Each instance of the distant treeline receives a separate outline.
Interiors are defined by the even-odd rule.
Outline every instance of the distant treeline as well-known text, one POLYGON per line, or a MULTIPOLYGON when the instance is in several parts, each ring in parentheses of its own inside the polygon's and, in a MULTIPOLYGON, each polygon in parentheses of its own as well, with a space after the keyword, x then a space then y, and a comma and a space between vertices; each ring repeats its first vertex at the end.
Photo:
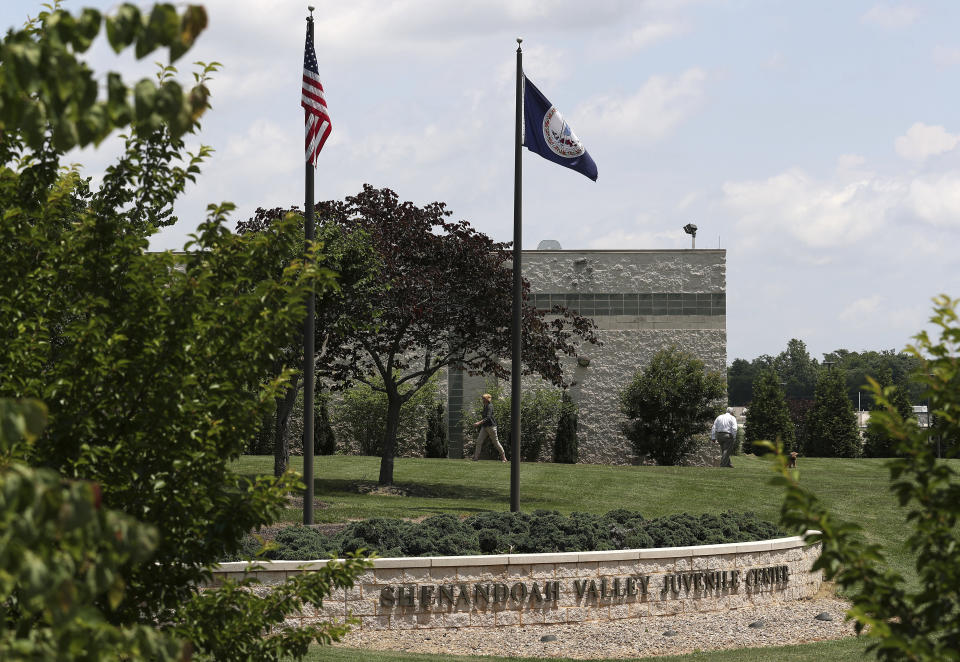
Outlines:
POLYGON ((863 389, 868 376, 880 381, 883 374, 888 374, 893 384, 906 389, 912 404, 923 404, 920 385, 913 382, 911 377, 920 363, 919 359, 904 353, 891 350, 857 352, 841 349, 825 354, 822 363, 811 357, 803 341, 791 338, 785 350, 776 356, 762 355, 750 361, 740 358, 735 359, 727 369, 728 397, 730 406, 748 406, 753 396, 753 384, 761 371, 772 368, 780 378, 788 400, 812 400, 818 372, 825 369, 843 370, 848 393, 854 408, 872 409, 873 401, 871 394, 863 389))

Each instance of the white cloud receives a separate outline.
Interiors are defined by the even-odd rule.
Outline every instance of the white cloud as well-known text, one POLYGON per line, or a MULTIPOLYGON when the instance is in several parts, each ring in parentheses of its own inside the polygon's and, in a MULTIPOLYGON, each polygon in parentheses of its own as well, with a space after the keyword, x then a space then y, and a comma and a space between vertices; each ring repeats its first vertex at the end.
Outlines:
POLYGON ((231 103, 241 103, 276 92, 282 94, 297 86, 301 75, 297 69, 278 70, 276 66, 270 66, 260 60, 239 55, 229 66, 214 74, 208 86, 211 92, 212 102, 219 106, 231 103))
POLYGON ((651 76, 636 93, 629 96, 602 96, 586 102, 577 110, 578 124, 584 126, 583 134, 608 134, 629 142, 646 142, 663 138, 698 109, 703 98, 706 75, 700 68, 692 68, 675 77, 663 76, 651 76))
MULTIPOLYGON (((524 49, 523 58, 523 69, 525 74, 549 97, 550 92, 544 89, 562 81, 566 79, 570 70, 565 52, 554 48, 548 48, 541 45, 535 45, 524 49)), ((512 100, 516 82, 516 60, 514 55, 503 59, 498 69, 497 82, 500 89, 509 89, 512 100)))
POLYGON ((301 137, 269 120, 260 118, 255 120, 248 126, 243 134, 230 136, 222 153, 233 167, 248 171, 250 176, 256 178, 258 173, 269 173, 273 175, 298 171, 300 164, 289 155, 302 152, 302 144, 294 143, 294 137, 301 137))
POLYGON ((836 167, 838 172, 844 173, 857 172, 861 172, 866 160, 863 156, 855 154, 843 154, 838 157, 836 167))
POLYGON ((644 25, 630 32, 621 43, 622 47, 628 50, 639 50, 650 46, 656 43, 687 31, 684 27, 676 23, 662 22, 652 22, 644 25))
POLYGON ((771 70, 777 70, 783 68, 786 62, 782 52, 776 52, 769 57, 763 64, 764 68, 771 70))
POLYGON ((906 27, 912 24, 919 16, 919 11, 914 7, 905 4, 895 5, 883 5, 879 4, 874 6, 860 18, 863 23, 875 25, 882 28, 890 29, 894 29, 906 27))
POLYGON ((683 211, 689 208, 701 198, 701 193, 696 191, 684 196, 676 205, 676 210, 683 211))
POLYGON ((381 172, 394 172, 398 170, 408 170, 413 166, 438 165, 449 162, 458 155, 470 153, 481 142, 486 129, 480 120, 472 120, 455 127, 431 123, 421 128, 402 133, 392 130, 367 134, 351 146, 352 158, 359 163, 369 164, 368 167, 381 172))
POLYGON ((930 157, 953 150, 960 141, 960 135, 951 134, 942 126, 937 125, 931 126, 919 122, 912 125, 904 135, 895 139, 895 150, 901 157, 915 161, 922 161, 930 157))
POLYGON ((879 294, 866 297, 861 297, 849 303, 839 314, 840 318, 846 320, 859 320, 871 316, 880 310, 883 299, 879 294))
POLYGON ((821 182, 799 169, 792 169, 762 181, 727 182, 723 185, 724 203, 738 216, 737 227, 745 246, 754 247, 776 239, 786 244, 818 249, 838 247, 860 241, 883 229, 905 197, 905 184, 895 180, 870 177, 847 182, 821 182))
POLYGON ((933 56, 933 60, 936 65, 942 68, 951 67, 960 64, 960 47, 954 47, 938 46, 934 49, 933 56))
POLYGON ((538 33, 577 33, 586 30, 618 27, 633 14, 644 10, 643 3, 587 3, 571 0, 545 2, 541 0, 404 0, 356 0, 349 3, 331 3, 326 9, 322 21, 317 21, 317 41, 327 43, 339 51, 351 51, 355 56, 392 51, 426 54, 441 51, 448 54, 451 47, 463 48, 470 42, 502 35, 505 39, 538 33))
POLYGON ((857 158, 842 157, 833 178, 819 179, 796 167, 763 180, 727 182, 723 184, 723 205, 734 214, 741 245, 746 248, 772 247, 789 248, 792 259, 799 261, 832 259, 839 250, 855 245, 860 253, 873 249, 906 259, 943 254, 945 247, 942 241, 932 242, 923 239, 922 225, 949 230, 960 227, 960 170, 933 174, 882 176, 864 169, 857 170, 863 163, 857 158), (855 169, 842 168, 845 161, 855 169))
MULTIPOLYGON (((910 337, 923 327, 929 326, 930 308, 930 301, 925 298, 909 305, 905 301, 903 305, 884 311, 883 320, 888 327, 901 330, 910 337)), ((933 337, 933 329, 929 329, 933 337)))
POLYGON ((908 201, 910 209, 919 218, 935 226, 960 228, 960 172, 953 171, 934 175, 926 175, 915 179, 910 183, 908 201))
POLYGON ((630 231, 622 229, 614 229, 607 233, 590 239, 587 245, 588 249, 621 249, 626 246, 636 246, 666 248, 690 248, 690 236, 676 230, 666 231, 630 231))

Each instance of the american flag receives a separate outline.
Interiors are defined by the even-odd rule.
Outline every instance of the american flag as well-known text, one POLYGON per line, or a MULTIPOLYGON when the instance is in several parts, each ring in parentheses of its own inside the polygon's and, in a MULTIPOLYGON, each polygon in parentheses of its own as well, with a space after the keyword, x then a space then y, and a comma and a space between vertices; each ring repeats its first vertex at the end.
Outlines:
POLYGON ((305 157, 307 162, 316 166, 317 158, 325 142, 331 131, 331 125, 323 90, 318 73, 318 68, 313 39, 313 26, 311 20, 307 27, 307 33, 305 46, 301 105, 305 110, 305 157))

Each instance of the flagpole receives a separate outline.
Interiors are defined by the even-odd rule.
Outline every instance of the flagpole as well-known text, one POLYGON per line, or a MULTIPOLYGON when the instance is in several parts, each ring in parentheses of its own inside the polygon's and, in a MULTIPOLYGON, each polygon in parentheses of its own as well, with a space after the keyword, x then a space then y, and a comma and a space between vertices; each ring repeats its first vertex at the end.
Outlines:
MULTIPOLYGON (((303 524, 308 525, 313 524, 314 480, 314 397, 315 375, 314 357, 315 353, 315 294, 311 283, 307 304, 306 318, 304 324, 304 386, 303 475, 306 488, 303 501, 303 524)), ((305 251, 309 250, 310 243, 314 240, 314 174, 309 157, 305 164, 305 212, 304 217, 305 251)), ((310 15, 307 19, 309 36, 312 44, 314 27, 312 13, 315 7, 309 6, 310 15)), ((305 264, 309 258, 305 256, 305 264)))
POLYGON ((521 38, 517 38, 517 47, 515 153, 514 222, 513 257, 513 285, 511 386, 511 512, 519 512, 520 445, 521 357, 522 344, 521 336, 522 276, 521 262, 522 240, 522 158, 523 79, 521 38))

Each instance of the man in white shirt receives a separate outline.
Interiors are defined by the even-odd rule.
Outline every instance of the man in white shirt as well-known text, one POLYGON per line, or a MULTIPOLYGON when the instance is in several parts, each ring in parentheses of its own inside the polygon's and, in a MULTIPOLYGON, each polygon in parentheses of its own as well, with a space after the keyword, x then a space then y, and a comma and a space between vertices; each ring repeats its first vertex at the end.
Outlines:
POLYGON ((733 468, 730 459, 730 455, 733 449, 735 439, 737 431, 737 422, 736 418, 732 413, 732 408, 728 407, 725 413, 716 418, 711 433, 711 439, 719 442, 721 447, 722 454, 720 466, 733 468))

